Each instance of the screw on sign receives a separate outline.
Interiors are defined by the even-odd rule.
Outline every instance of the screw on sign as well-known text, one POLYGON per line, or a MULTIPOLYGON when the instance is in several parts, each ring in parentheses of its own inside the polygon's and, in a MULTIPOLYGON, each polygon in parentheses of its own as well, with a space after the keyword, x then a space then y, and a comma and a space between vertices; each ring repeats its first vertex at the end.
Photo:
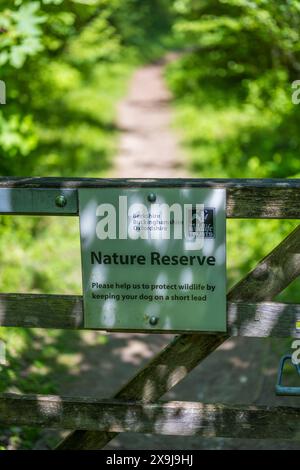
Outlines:
POLYGON ((150 193, 147 198, 150 203, 154 203, 156 200, 156 194, 152 193, 150 193))
POLYGON ((65 196, 61 194, 62 195, 58 195, 55 199, 55 203, 57 207, 61 207, 61 208, 66 206, 67 202, 66 198, 65 196))
POLYGON ((149 320, 149 324, 153 326, 157 325, 159 319, 157 319, 159 318, 155 316, 151 316, 149 320))

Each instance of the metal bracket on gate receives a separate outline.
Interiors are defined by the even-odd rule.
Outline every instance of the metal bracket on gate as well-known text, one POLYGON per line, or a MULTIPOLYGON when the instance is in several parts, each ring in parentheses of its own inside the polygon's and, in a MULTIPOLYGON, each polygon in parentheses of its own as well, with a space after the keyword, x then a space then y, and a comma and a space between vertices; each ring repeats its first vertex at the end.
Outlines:
POLYGON ((282 357, 279 365, 278 376, 276 387, 276 394, 280 396, 300 396, 300 386, 296 387, 297 386, 291 387, 282 385, 282 380, 285 362, 290 361, 291 363, 295 368, 298 373, 298 374, 300 378, 300 364, 297 365, 292 362, 292 356, 290 355, 286 355, 282 357))

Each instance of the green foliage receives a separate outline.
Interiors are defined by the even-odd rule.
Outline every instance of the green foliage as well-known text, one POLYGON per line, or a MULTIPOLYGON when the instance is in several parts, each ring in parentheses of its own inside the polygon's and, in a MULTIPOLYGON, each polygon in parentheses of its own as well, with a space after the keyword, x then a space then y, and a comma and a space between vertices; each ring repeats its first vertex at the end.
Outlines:
POLYGON ((243 177, 288 177, 297 176, 299 172, 298 158, 300 147, 299 125, 300 121, 299 109, 292 103, 292 83, 300 75, 300 44, 299 40, 300 2, 268 2, 263 0, 251 1, 241 0, 207 1, 179 0, 174 4, 178 15, 175 30, 184 38, 190 49, 181 59, 170 68, 169 83, 176 97, 180 99, 179 121, 184 129, 184 142, 192 149, 192 167, 206 176, 243 177))
MULTIPOLYGON (((119 131, 115 123, 116 105, 125 92, 130 74, 137 64, 157 57, 163 49, 159 39, 170 29, 170 2, 166 0, 147 1, 131 0, 0 0, 0 79, 6 82, 8 104, 0 107, 0 174, 12 176, 103 176, 111 164, 112 156, 115 152, 119 131)), ((0 287, 2 292, 81 293, 81 281, 78 220, 70 218, 17 217, 1 216, 0 221, 0 256, 1 262, 0 287)), ((56 374, 60 377, 70 377, 79 373, 76 356, 83 332, 58 332, 17 329, 2 329, 0 336, 6 343, 8 366, 0 369, 0 390, 34 393, 56 393, 58 389, 56 374)), ((0 448, 30 448, 39 437, 40 431, 13 427, 8 430, 0 429, 0 448)), ((99 334, 94 340, 95 345, 103 344, 106 339, 99 334)))
POLYGON ((5 9, 0 20, 0 25, 4 38, 1 45, 0 64, 3 65, 8 63, 13 67, 18 68, 22 67, 27 57, 32 56, 43 49, 41 39, 41 35, 42 31, 40 25, 46 21, 46 17, 39 14, 40 5, 37 1, 19 5, 19 9, 13 10, 9 9, 5 9))
MULTIPOLYGON (((157 54, 159 39, 170 28, 169 2, 165 0, 156 0, 150 3, 137 0, 44 0, 40 1, 20 0, 0 0, 0 79, 5 80, 7 87, 7 104, 0 107, 0 174, 16 176, 102 176, 111 164, 111 158, 115 151, 119 131, 115 123, 116 104, 125 91, 130 74, 137 63, 157 54)), ((37 218, 22 220, 2 216, 0 231, 2 242, 0 249, 2 264, 1 289, 9 290, 13 284, 16 289, 30 290, 55 291, 55 274, 58 270, 50 257, 44 260, 49 267, 46 276, 37 276, 38 269, 31 261, 23 263, 22 256, 30 253, 33 258, 39 258, 31 247, 34 236, 36 246, 49 245, 49 250, 55 250, 55 243, 50 241, 49 229, 57 230, 56 236, 62 235, 53 220, 46 223, 37 218), (12 243, 11 251, 6 249, 7 244, 12 243)), ((67 242, 74 247, 74 232, 68 232, 67 242)), ((72 288, 78 290, 80 275, 72 288)), ((60 251, 57 259, 62 259, 60 251)))
MULTIPOLYGON (((112 149, 111 140, 105 126, 112 126, 112 106, 116 96, 115 90, 122 94, 121 82, 126 81, 128 67, 125 63, 123 69, 113 61, 100 64, 100 59, 108 56, 111 51, 110 40, 113 32, 101 37, 107 21, 102 13, 93 20, 97 1, 93 7, 87 7, 84 20, 78 17, 81 2, 48 2, 18 2, 14 9, 6 8, 2 18, 2 39, 0 46, 3 68, 3 78, 7 84, 7 105, 1 109, 0 152, 0 171, 5 174, 27 175, 50 174, 67 174, 72 175, 95 170, 96 157, 98 173, 106 169, 112 149), (91 30, 95 32, 91 38, 102 52, 94 57, 81 57, 79 48, 84 49, 91 30), (91 113, 85 101, 87 93, 98 107, 91 113), (112 91, 109 102, 106 95, 108 86, 112 91), (101 106, 106 99, 107 107, 101 106), (102 85, 96 83, 101 78, 102 85), (102 30, 97 26, 102 23, 102 30), (16 73, 16 68, 21 70, 16 73)), ((120 50, 120 42, 117 38, 115 42, 120 50)))
MULTIPOLYGON (((180 60, 170 65, 166 76, 175 97, 176 125, 181 132, 183 143, 190 158, 190 166, 193 176, 239 178, 300 177, 299 157, 300 151, 300 108, 292 103, 292 82, 300 77, 300 44, 299 37, 300 15, 300 1, 232 0, 177 0, 174 4, 177 16, 174 30, 186 44, 180 60)), ((228 221, 228 251, 229 283, 233 283, 281 240, 295 226, 296 222, 270 221, 228 221)), ((299 301, 299 282, 295 282, 281 298, 299 301)))
POLYGON ((161 0, 143 4, 137 0, 56 0, 32 1, 20 0, 12 2, 2 0, 3 11, 0 17, 0 78, 7 82, 7 105, 0 110, 0 173, 14 175, 79 175, 98 174, 107 169, 111 156, 115 150, 116 130, 114 123, 114 104, 123 92, 132 66, 145 55, 150 55, 148 44, 155 31, 158 36, 168 25, 168 16, 163 13, 168 10, 168 2, 161 0))

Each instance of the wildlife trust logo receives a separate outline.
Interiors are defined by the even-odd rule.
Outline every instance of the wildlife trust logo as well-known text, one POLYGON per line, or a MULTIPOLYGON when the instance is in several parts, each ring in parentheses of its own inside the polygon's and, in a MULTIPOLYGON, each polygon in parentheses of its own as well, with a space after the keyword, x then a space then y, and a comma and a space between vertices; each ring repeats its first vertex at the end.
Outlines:
POLYGON ((174 203, 170 205, 166 203, 151 203, 149 207, 142 203, 134 203, 129 205, 127 196, 119 196, 117 207, 110 203, 105 203, 101 204, 96 207, 96 217, 100 219, 96 222, 96 235, 98 239, 103 240, 110 239, 112 240, 117 239, 122 240, 126 239, 163 240, 184 240, 186 250, 198 250, 202 248, 204 243, 205 238, 215 238, 214 219, 214 208, 205 208, 203 204, 186 204, 174 203))
POLYGON ((2 80, 0 80, 0 105, 2 105, 6 104, 6 85, 4 81, 2 80))

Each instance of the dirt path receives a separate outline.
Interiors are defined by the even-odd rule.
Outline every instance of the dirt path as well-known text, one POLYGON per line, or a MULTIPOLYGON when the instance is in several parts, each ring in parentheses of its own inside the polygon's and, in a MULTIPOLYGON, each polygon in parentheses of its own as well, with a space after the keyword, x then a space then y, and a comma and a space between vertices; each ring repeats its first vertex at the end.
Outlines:
POLYGON ((163 81, 163 73, 164 65, 160 64, 150 65, 137 70, 133 77, 128 95, 119 105, 118 124, 122 131, 121 139, 114 172, 114 177, 143 178, 173 178, 186 176, 186 171, 183 166, 184 160, 183 155, 179 148, 175 133, 171 129, 171 122, 172 118, 170 106, 170 95, 163 81))
MULTIPOLYGON (((128 96, 120 105, 118 122, 123 131, 120 142, 120 147, 112 177, 167 177, 171 178, 186 176, 186 171, 182 166, 184 160, 177 141, 175 133, 171 129, 171 119, 170 96, 166 89, 162 79, 163 65, 159 64, 145 67, 137 71, 133 77, 128 96)), ((274 353, 272 344, 267 339, 262 341, 244 338, 238 338, 225 343, 201 364, 181 383, 169 392, 164 398, 169 399, 211 402, 278 404, 290 404, 292 399, 279 399, 274 396, 274 387, 279 356, 285 352, 285 343, 278 341, 274 353)), ((60 393, 66 395, 82 395, 109 398, 140 368, 170 340, 171 336, 163 335, 118 334, 106 335, 96 332, 82 332, 80 338, 77 355, 67 383, 61 383, 60 393)), ((220 439, 200 439, 196 437, 157 436, 125 433, 119 436, 109 443, 107 449, 242 449, 291 448, 300 449, 299 444, 281 442, 220 439)), ((36 447, 43 447, 44 443, 36 447)))

